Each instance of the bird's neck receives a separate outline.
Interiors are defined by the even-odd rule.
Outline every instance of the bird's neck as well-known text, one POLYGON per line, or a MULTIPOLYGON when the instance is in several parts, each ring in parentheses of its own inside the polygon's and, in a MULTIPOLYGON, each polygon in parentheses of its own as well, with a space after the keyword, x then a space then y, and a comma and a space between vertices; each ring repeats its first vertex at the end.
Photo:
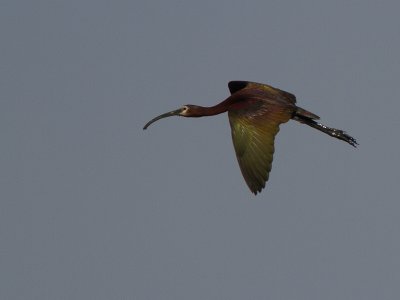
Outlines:
POLYGON ((194 114, 192 116, 196 117, 209 116, 217 115, 223 113, 227 111, 227 107, 222 102, 214 106, 208 107, 196 106, 194 114))

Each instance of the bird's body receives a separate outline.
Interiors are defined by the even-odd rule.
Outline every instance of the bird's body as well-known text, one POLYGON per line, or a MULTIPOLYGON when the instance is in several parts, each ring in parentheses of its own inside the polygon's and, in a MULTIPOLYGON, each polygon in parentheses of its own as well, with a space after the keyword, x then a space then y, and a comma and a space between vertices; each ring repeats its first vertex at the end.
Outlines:
POLYGON ((294 95, 265 84, 245 81, 232 81, 228 84, 231 95, 227 99, 212 107, 204 107, 193 105, 186 105, 179 109, 159 116, 151 120, 145 125, 144 130, 152 123, 162 118, 175 115, 187 117, 195 117, 210 116, 228 112, 233 142, 236 154, 242 174, 250 190, 255 194, 263 189, 271 171, 274 149, 274 139, 279 130, 279 125, 293 119, 317 129, 331 136, 345 141, 353 146, 357 145, 356 140, 348 135, 344 131, 328 127, 316 122, 319 117, 308 111, 296 106, 296 99, 294 95))

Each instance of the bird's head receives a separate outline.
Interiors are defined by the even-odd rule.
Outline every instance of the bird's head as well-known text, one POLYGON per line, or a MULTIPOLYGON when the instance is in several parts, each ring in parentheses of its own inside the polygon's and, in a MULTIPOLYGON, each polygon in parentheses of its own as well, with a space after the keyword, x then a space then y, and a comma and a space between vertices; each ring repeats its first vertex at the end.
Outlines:
POLYGON ((185 105, 178 109, 160 115, 154 118, 147 123, 146 124, 143 128, 144 130, 148 128, 151 124, 163 118, 169 117, 172 116, 195 117, 199 117, 200 115, 199 113, 200 107, 195 105, 191 105, 187 104, 189 105, 185 105))

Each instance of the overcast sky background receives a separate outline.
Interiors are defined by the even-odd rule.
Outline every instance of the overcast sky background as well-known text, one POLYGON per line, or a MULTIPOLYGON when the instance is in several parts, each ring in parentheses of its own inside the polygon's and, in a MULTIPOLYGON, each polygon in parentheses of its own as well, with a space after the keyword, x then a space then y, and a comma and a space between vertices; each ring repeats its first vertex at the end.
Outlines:
POLYGON ((96 1, 92 0, 52 1, 20 1, 2 0, 0 6, 0 299, 382 299, 400 299, 400 202, 398 194, 400 161, 399 129, 400 37, 400 1, 179 1, 96 1), (358 149, 296 122, 283 125, 277 138, 273 169, 266 189, 256 197, 250 193, 241 175, 234 153, 227 116, 193 119, 171 118, 160 121, 143 132, 142 126, 154 116, 187 104, 212 105, 228 97, 227 82, 231 80, 249 80, 267 83, 296 94, 299 105, 321 116, 324 124, 349 131, 360 142, 358 149))

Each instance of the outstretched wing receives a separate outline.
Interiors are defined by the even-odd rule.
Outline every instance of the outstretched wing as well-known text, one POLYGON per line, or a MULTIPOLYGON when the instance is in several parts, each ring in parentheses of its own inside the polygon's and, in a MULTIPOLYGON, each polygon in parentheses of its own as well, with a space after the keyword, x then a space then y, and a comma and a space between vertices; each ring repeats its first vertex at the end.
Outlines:
POLYGON ((273 109, 262 108, 258 108, 257 111, 248 111, 244 112, 238 111, 229 111, 228 115, 230 124, 233 143, 240 168, 243 176, 248 186, 255 195, 262 190, 268 180, 272 165, 274 150, 274 143, 275 137, 279 130, 279 125, 286 122, 290 119, 291 112, 282 107, 273 109))
POLYGON ((246 88, 258 89, 262 90, 265 94, 265 96, 267 96, 271 98, 278 98, 276 97, 282 98, 294 104, 296 103, 296 96, 290 93, 271 86, 266 84, 259 83, 247 81, 230 81, 228 84, 229 89, 231 94, 233 94, 237 92, 246 88))

